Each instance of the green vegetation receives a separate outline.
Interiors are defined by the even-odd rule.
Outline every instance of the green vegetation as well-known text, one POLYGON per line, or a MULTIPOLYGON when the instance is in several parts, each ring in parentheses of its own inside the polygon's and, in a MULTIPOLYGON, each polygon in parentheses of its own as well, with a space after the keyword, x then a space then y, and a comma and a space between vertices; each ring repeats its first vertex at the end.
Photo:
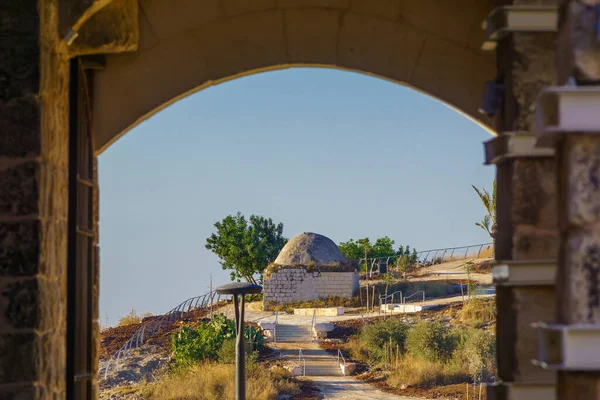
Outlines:
POLYGON ((461 383, 467 381, 482 381, 495 374, 495 343, 493 335, 483 330, 470 327, 450 327, 439 321, 422 321, 412 326, 395 317, 387 320, 381 320, 366 326, 350 340, 348 347, 352 357, 373 367, 378 367, 390 370, 387 379, 389 384, 394 387, 409 385, 425 387, 433 385, 461 383))
POLYGON ((433 362, 440 361, 445 362, 450 359, 457 344, 449 328, 439 321, 420 321, 408 331, 406 338, 406 349, 412 356, 424 359, 433 362))
POLYGON ((485 189, 479 189, 473 185, 472 186, 475 191, 479 197, 486 210, 486 214, 482 220, 475 225, 485 230, 490 236, 494 241, 497 227, 496 222, 496 180, 494 180, 493 183, 492 195, 485 189))
MULTIPOLYGON (((111 395, 121 396, 128 394, 136 394, 147 400, 217 400, 235 398, 235 372, 233 363, 235 358, 235 322, 226 318, 223 314, 219 314, 210 319, 202 322, 194 328, 187 326, 182 328, 172 336, 173 363, 171 369, 157 381, 142 383, 138 386, 123 386, 111 391, 111 395)), ((265 364, 258 361, 258 354, 265 344, 261 329, 246 326, 245 335, 247 343, 246 370, 247 395, 249 399, 264 400, 276 400, 282 394, 296 394, 299 390, 298 386, 285 369, 275 366, 267 368, 265 364)))
POLYGON ((249 282, 255 283, 262 280, 262 274, 266 267, 275 260, 282 248, 287 243, 287 239, 283 237, 283 223, 275 224, 272 219, 259 216, 251 215, 248 221, 239 212, 234 216, 229 215, 221 221, 214 224, 218 232, 207 238, 205 247, 218 256, 223 270, 230 270, 231 281, 239 281, 243 279, 249 282))
POLYGON ((351 239, 347 242, 341 242, 338 246, 344 256, 348 259, 360 260, 365 258, 365 249, 368 258, 372 258, 392 256, 398 256, 400 259, 404 257, 408 259, 414 259, 413 263, 416 262, 416 249, 413 248, 411 252, 410 246, 404 246, 400 245, 397 250, 394 250, 395 241, 386 236, 385 237, 379 238, 373 243, 371 243, 368 237, 356 240, 351 239))
MULTIPOLYGON (((172 336, 172 346, 174 363, 176 367, 188 367, 201 361, 217 361, 232 362, 235 354, 235 349, 234 345, 236 333, 235 322, 226 318, 222 313, 214 316, 212 320, 206 323, 202 323, 196 328, 183 327, 177 333, 172 336)), ((258 351, 261 350, 264 344, 264 337, 259 329, 247 326, 244 333, 246 341, 250 343, 252 337, 252 345, 246 346, 250 357, 256 357, 252 355, 252 350, 258 351)))
POLYGON ((124 326, 128 325, 141 323, 143 319, 152 315, 151 313, 144 313, 140 315, 139 316, 135 310, 131 310, 129 313, 119 319, 117 326, 124 326))

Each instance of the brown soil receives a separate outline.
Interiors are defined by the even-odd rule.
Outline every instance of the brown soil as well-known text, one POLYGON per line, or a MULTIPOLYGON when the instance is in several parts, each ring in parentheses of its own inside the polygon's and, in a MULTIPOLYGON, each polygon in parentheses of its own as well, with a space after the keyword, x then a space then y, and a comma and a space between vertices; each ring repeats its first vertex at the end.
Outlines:
POLYGON ((298 383, 300 388, 300 392, 289 399, 290 400, 319 400, 323 399, 320 390, 311 382, 303 381, 298 383))

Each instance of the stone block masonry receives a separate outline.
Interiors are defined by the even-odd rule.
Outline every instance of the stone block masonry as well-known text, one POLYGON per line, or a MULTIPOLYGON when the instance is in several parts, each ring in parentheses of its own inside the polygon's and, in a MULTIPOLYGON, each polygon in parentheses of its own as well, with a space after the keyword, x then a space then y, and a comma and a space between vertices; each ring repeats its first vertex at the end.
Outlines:
POLYGON ((359 285, 359 276, 357 271, 351 272, 309 272, 304 268, 300 267, 298 268, 282 269, 272 274, 270 278, 264 282, 263 297, 265 308, 274 303, 279 304, 284 304, 289 302, 304 301, 309 301, 321 298, 336 297, 351 298, 358 289, 359 285))

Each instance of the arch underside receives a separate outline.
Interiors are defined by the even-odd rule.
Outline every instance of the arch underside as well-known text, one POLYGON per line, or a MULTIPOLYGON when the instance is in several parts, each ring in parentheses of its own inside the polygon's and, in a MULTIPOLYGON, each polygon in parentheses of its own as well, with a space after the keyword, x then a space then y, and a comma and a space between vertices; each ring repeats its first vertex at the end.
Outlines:
POLYGON ((178 0, 178 7, 169 7, 169 0, 140 0, 140 43, 137 52, 107 55, 104 69, 96 72, 94 79, 94 130, 97 153, 101 152, 131 128, 175 101, 204 88, 249 74, 293 67, 329 67, 365 73, 406 85, 436 98, 490 130, 491 120, 478 112, 485 81, 494 79, 496 68, 493 56, 478 50, 484 38, 480 23, 490 10, 488 0, 426 0, 417 2, 401 0, 257 0, 253 1, 229 0, 178 0))

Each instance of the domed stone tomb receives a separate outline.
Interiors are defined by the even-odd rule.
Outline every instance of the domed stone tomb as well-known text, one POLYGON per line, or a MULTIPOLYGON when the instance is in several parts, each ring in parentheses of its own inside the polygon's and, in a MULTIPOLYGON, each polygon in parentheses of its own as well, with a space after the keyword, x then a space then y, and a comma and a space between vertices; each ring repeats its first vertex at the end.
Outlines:
POLYGON ((356 260, 347 260, 333 241, 325 236, 315 233, 305 232, 291 239, 283 248, 273 264, 269 266, 265 272, 263 296, 264 308, 268 309, 275 305, 280 305, 297 301, 308 301, 320 298, 336 297, 351 298, 358 289, 359 283, 358 266, 356 260))

